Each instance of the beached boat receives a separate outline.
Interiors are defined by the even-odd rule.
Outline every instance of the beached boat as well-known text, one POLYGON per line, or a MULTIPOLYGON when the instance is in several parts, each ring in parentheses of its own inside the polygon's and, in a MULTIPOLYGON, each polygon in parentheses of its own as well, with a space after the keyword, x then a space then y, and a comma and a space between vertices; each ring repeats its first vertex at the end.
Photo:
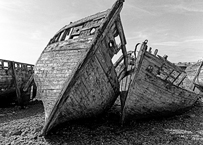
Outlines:
POLYGON ((203 92, 203 61, 199 61, 196 63, 194 63, 188 66, 185 71, 186 71, 187 74, 189 79, 193 82, 193 85, 191 86, 194 91, 196 88, 197 88, 203 92))
POLYGON ((23 101, 30 101, 29 100, 29 95, 27 99, 28 100, 24 100, 26 99, 23 95, 27 92, 30 93, 30 91, 28 88, 26 92, 23 91, 22 90, 22 89, 33 73, 33 67, 34 65, 23 63, 12 61, 1 59, 0 60, 0 106, 1 106, 16 102, 20 105, 26 102, 23 101))
POLYGON ((42 135, 46 135, 54 127, 61 123, 81 118, 92 117, 101 114, 110 108, 114 103, 119 93, 119 84, 115 69, 111 59, 120 49, 125 56, 126 52, 126 48, 125 46, 126 42, 120 16, 120 12, 123 5, 123 0, 117 0, 114 4, 111 9, 90 16, 69 24, 61 29, 50 41, 42 53, 35 66, 35 72, 34 77, 37 87, 37 98, 43 101, 45 112, 45 124, 42 130, 42 135))
POLYGON ((114 110, 121 108, 121 118, 122 124, 126 118, 131 118, 128 116, 134 117, 138 119, 151 117, 158 116, 168 115, 173 113, 182 111, 187 108, 191 107, 202 95, 194 92, 190 87, 192 83, 187 77, 185 71, 167 60, 167 56, 162 57, 157 54, 158 50, 155 50, 154 54, 152 54, 152 48, 147 49, 147 41, 142 43, 142 44, 136 57, 136 51, 129 53, 128 57, 132 59, 128 59, 128 72, 123 71, 122 62, 120 58, 115 64, 116 70, 117 70, 120 82, 120 89, 121 91, 120 100, 115 102, 114 110))
POLYGON ((193 63, 190 62, 180 62, 176 63, 176 65, 184 70, 187 70, 185 69, 193 63))

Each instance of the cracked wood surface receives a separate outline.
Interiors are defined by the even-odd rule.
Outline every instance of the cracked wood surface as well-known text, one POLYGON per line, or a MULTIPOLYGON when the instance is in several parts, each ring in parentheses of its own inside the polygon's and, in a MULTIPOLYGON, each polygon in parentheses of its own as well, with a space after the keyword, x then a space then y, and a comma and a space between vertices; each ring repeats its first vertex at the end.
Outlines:
POLYGON ((21 90, 22 88, 29 79, 30 77, 33 73, 33 67, 34 65, 23 63, 12 61, 1 59, 0 60, 0 96, 2 104, 4 102, 3 100, 10 102, 15 101, 17 101, 19 105, 20 104, 22 103, 22 99, 21 90), (11 100, 10 101, 10 96, 12 96, 11 100), (8 95, 11 93, 13 95, 8 95))
POLYGON ((118 0, 114 4, 111 9, 93 15, 72 23, 64 27, 56 33, 42 53, 36 64, 35 69, 34 79, 36 83, 38 91, 37 92, 37 98, 42 100, 45 108, 45 124, 41 134, 46 135, 49 131, 49 130, 58 124, 68 121, 81 118, 93 117, 106 111, 114 104, 119 92, 119 82, 111 59, 121 48, 124 53, 126 52, 125 44, 126 44, 119 14, 122 8, 123 2, 118 0), (118 43, 114 38, 118 36, 121 39, 118 43), (117 47, 121 45, 122 47, 117 47))
POLYGON ((126 92, 126 95, 120 96, 121 100, 116 101, 116 106, 122 109, 121 113, 122 115, 122 121, 130 117, 128 116, 133 116, 138 119, 143 118, 155 116, 166 115, 171 113, 175 113, 177 111, 183 110, 194 105, 194 104, 202 95, 194 92, 189 86, 193 83, 187 77, 186 73, 181 69, 173 64, 163 57, 151 54, 151 50, 148 52, 146 42, 143 43, 138 53, 138 55, 133 64, 133 68, 131 64, 127 67, 135 72, 128 75, 120 82, 120 86, 121 92, 126 92), (123 104, 123 106, 119 106, 123 104))

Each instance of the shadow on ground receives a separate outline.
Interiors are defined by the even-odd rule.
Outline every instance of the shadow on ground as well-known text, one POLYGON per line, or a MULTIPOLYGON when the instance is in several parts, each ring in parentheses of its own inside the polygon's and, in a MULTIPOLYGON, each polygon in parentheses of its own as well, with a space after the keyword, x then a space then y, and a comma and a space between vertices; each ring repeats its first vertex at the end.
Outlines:
POLYGON ((19 106, 15 105, 8 105, 10 106, 0 108, 0 123, 8 122, 11 121, 25 118, 29 117, 34 116, 37 114, 45 112, 44 111, 44 109, 41 101, 33 101, 31 102, 27 105, 25 109, 21 109, 19 106))
POLYGON ((123 144, 144 145, 148 144, 152 145, 163 144, 185 144, 183 145, 192 144, 202 144, 203 138, 203 102, 198 102, 192 109, 182 114, 163 118, 150 119, 146 120, 141 120, 137 121, 133 120, 121 127, 119 123, 119 116, 108 115, 95 119, 67 123, 59 126, 55 129, 46 137, 46 141, 50 144, 64 144, 62 145, 71 144, 123 144))

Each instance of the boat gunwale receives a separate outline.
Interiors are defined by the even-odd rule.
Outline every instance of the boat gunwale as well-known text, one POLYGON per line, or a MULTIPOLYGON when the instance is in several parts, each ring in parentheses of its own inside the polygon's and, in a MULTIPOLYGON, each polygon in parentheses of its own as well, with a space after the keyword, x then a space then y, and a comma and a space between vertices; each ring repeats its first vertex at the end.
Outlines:
POLYGON ((13 62, 17 64, 21 64, 33 67, 35 65, 33 64, 25 63, 11 60, 1 59, 0 60, 1 63, 2 61, 5 62, 13 62))
POLYGON ((54 36, 55 36, 59 33, 66 29, 67 29, 78 26, 83 23, 85 23, 94 19, 94 18, 98 18, 99 19, 103 17, 109 13, 107 12, 111 10, 110 9, 106 9, 108 10, 105 10, 101 12, 99 12, 95 14, 88 16, 77 21, 73 22, 68 25, 66 25, 58 31, 56 32, 54 36))

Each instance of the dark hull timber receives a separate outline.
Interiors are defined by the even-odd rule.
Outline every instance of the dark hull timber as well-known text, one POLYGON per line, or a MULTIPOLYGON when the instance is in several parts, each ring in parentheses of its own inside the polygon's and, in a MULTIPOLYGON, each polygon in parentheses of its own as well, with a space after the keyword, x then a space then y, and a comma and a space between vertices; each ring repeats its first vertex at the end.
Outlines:
POLYGON ((141 119, 151 117, 167 115, 182 111, 186 109, 191 107, 202 95, 195 93, 190 87, 192 83, 187 77, 186 73, 180 68, 167 60, 167 56, 163 57, 157 55, 158 50, 157 49, 153 55, 151 52, 151 48, 147 51, 147 41, 142 43, 142 44, 137 57, 133 51, 128 55, 130 59, 128 59, 128 71, 122 74, 122 60, 119 66, 116 62, 117 72, 119 72, 120 88, 121 91, 120 100, 115 102, 115 110, 121 109, 121 119, 122 123, 128 118, 132 117, 136 119, 141 119))
POLYGON ((126 42, 120 18, 120 14, 123 4, 123 0, 118 0, 109 10, 93 15, 72 23, 64 27, 51 39, 46 48, 45 48, 36 64, 34 77, 37 87, 37 98, 42 100, 45 110, 45 124, 42 130, 42 135, 47 135, 51 129, 61 123, 77 119, 89 117, 93 117, 102 113, 109 109, 114 103, 119 93, 119 85, 118 78, 115 71, 114 66, 111 59, 120 49, 125 56, 126 50, 125 46, 126 42), (117 40, 118 37, 120 41, 117 40))
POLYGON ((193 85, 191 85, 191 88, 196 91, 198 91, 198 88, 202 93, 203 91, 203 61, 197 61, 199 62, 190 65, 185 69, 187 70, 185 70, 187 74, 189 79, 193 82, 193 85))
MULTIPOLYGON (((16 102, 20 105, 24 103, 25 96, 23 95, 26 93, 30 93, 30 89, 27 89, 25 92, 23 91, 22 90, 24 86, 27 82, 33 73, 33 69, 34 65, 23 63, 12 61, 1 59, 0 60, 0 106, 6 105, 11 103, 16 102)), ((28 99, 25 101, 29 101, 29 97, 28 99)))

